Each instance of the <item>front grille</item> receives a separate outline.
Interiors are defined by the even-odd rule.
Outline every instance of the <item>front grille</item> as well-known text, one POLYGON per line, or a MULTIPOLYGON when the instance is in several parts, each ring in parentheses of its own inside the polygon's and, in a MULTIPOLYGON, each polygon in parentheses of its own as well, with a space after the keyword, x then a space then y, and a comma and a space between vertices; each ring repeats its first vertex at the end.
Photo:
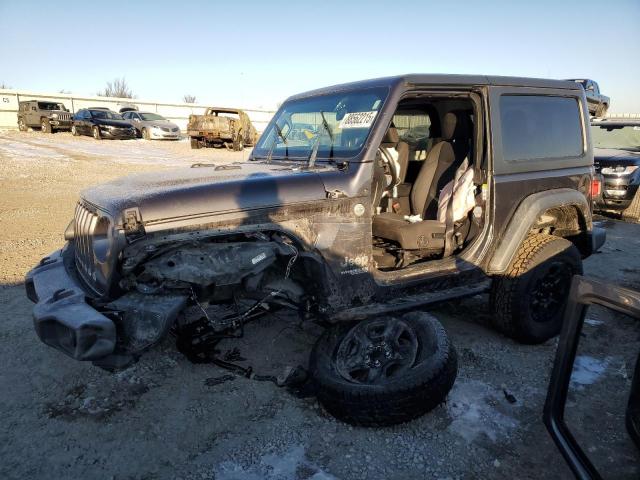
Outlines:
POLYGON ((74 221, 75 261, 78 271, 84 280, 92 287, 96 288, 96 267, 93 252, 93 233, 99 216, 95 211, 88 208, 79 202, 76 207, 74 221))
POLYGON ((64 113, 58 113, 58 119, 61 121, 70 121, 72 117, 70 113, 66 112, 62 112, 64 113))

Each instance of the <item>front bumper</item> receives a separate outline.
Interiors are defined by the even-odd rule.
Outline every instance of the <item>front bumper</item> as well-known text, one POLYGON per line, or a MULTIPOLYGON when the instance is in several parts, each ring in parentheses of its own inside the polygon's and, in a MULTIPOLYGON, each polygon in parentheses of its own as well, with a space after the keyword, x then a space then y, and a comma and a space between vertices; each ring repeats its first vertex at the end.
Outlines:
POLYGON ((88 295, 72 273, 73 265, 73 246, 69 244, 64 248, 42 259, 39 265, 27 273, 25 284, 28 298, 36 303, 33 310, 34 327, 40 339, 46 344, 63 352, 76 360, 97 360, 112 354, 116 346, 116 327, 113 321, 99 312, 87 303, 86 299, 88 295))
POLYGON ((59 120, 51 119, 49 124, 57 129, 71 129, 71 127, 73 123, 71 120, 59 120))
POLYGON ((596 210, 623 210, 629 207, 639 187, 639 180, 633 175, 620 176, 616 175, 603 175, 602 195, 594 202, 596 210))
POLYGON ((123 131, 106 129, 100 128, 101 137, 111 139, 133 139, 137 137, 135 130, 129 131, 123 131))
POLYGON ((166 132, 161 130, 159 131, 155 129, 149 129, 150 138, 153 139, 180 140, 181 136, 180 131, 176 132, 166 132))

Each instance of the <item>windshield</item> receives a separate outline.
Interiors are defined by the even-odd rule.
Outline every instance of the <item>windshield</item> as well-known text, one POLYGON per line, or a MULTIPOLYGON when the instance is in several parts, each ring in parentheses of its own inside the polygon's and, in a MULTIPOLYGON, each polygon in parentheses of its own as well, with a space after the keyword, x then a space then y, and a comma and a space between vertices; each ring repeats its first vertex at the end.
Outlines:
POLYGON ((287 102, 283 105, 270 125, 260 138, 253 152, 253 158, 268 158, 270 153, 272 159, 289 159, 304 160, 308 159, 317 143, 317 159, 350 158, 360 152, 369 134, 371 128, 389 92, 388 87, 383 87, 304 98, 287 102))
POLYGON ((38 102, 38 106, 40 110, 64 110, 64 105, 59 103, 47 102, 38 102))
POLYGON ((619 149, 637 152, 640 152, 640 125, 592 125, 591 130, 593 146, 597 148, 604 148, 619 149))
POLYGON ((91 114, 93 118, 100 119, 119 120, 123 120, 122 116, 114 112, 105 110, 90 110, 91 114))
POLYGON ((153 113, 141 113, 139 114, 142 120, 146 121, 165 120, 165 118, 160 115, 153 113))

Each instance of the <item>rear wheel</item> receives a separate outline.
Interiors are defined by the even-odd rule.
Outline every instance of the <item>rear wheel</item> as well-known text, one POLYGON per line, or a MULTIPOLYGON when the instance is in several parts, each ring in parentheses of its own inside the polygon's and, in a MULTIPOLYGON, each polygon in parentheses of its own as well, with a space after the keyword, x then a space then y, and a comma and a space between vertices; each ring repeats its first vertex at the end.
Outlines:
POLYGON ((52 133, 52 131, 50 123, 48 119, 42 119, 41 122, 41 129, 42 133, 52 133))
POLYGON ((192 149, 200 149, 201 147, 200 141, 196 138, 191 138, 190 140, 190 144, 192 149))
POLYGON ((310 363, 311 372, 316 383, 318 400, 334 416, 348 423, 365 426, 377 426, 398 424, 423 415, 443 402, 454 383, 457 375, 457 355, 441 324, 432 316, 423 312, 411 312, 400 317, 366 320, 355 325, 340 325, 328 330, 320 337, 313 350, 310 363))
POLYGON ((233 150, 236 151, 242 151, 244 148, 244 140, 242 134, 243 133, 239 133, 233 143, 233 150))
POLYGON ((626 220, 636 222, 640 222, 640 186, 635 194, 633 199, 631 203, 622 213, 622 218, 626 220))
POLYGON ((99 140, 102 138, 100 132, 99 128, 96 126, 95 125, 92 129, 92 135, 94 139, 99 140))
POLYGON ((520 247, 506 275, 494 278, 491 295, 491 302, 493 313, 493 324, 496 329, 522 343, 531 344, 541 343, 557 335, 561 329, 564 311, 573 275, 582 274, 582 262, 580 253, 571 242, 563 238, 542 234, 529 235, 520 247))
POLYGON ((23 132, 27 131, 27 126, 23 118, 20 118, 18 121, 18 127, 19 131, 23 132))

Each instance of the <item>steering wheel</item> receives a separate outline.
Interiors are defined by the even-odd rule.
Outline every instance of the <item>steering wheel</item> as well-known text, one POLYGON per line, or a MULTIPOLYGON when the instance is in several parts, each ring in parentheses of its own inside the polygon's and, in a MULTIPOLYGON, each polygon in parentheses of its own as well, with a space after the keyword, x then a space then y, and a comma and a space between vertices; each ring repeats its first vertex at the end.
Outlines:
POLYGON ((396 171, 399 167, 393 159, 385 147, 380 149, 384 163, 387 165, 388 172, 391 177, 391 181, 387 188, 391 188, 397 186, 400 182, 400 178, 399 171, 396 171))

